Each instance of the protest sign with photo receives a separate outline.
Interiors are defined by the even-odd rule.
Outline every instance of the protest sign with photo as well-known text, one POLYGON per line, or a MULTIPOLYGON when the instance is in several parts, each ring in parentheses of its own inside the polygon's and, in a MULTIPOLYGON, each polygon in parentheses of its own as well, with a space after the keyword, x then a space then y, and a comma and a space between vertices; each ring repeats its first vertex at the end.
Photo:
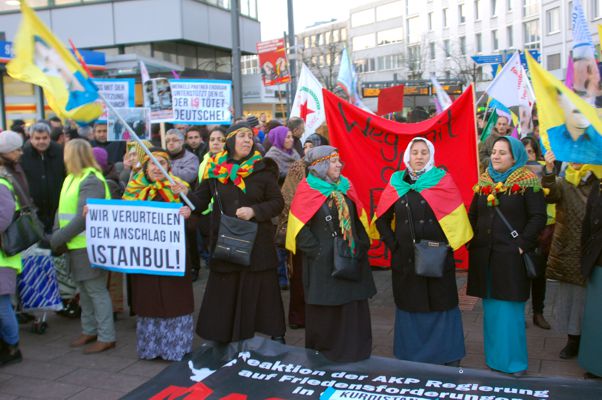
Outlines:
POLYGON ((264 86, 270 86, 289 82, 291 78, 290 77, 284 39, 275 39, 270 41, 260 42, 256 45, 261 73, 264 86))
POLYGON ((232 82, 223 80, 203 80, 181 79, 179 80, 170 80, 173 99, 173 110, 174 114, 172 122, 179 124, 201 125, 212 124, 231 124, 231 114, 230 110, 232 90, 232 82))
POLYGON ((143 93, 144 107, 150 108, 151 113, 150 115, 152 123, 161 122, 169 122, 173 120, 173 106, 171 86, 169 80, 165 78, 155 78, 145 81, 143 84, 143 93))
MULTIPOLYGON (((465 205, 468 209, 473 196, 472 187, 478 180, 477 141, 475 122, 473 90, 472 85, 444 111, 432 118, 416 123, 399 123, 376 116, 355 106, 326 90, 323 93, 326 115, 332 145, 338 148, 341 160, 345 162, 344 175, 352 181, 362 202, 369 210, 369 215, 373 216, 380 197, 393 172, 405 169, 403 158, 405 149, 412 138, 419 136, 429 139, 435 146, 435 165, 449 171, 460 191, 465 205)), ((390 255, 383 242, 375 241, 369 254, 371 266, 390 267, 390 255)), ((462 247, 456 254, 456 265, 461 268, 467 268, 467 251, 462 247)))
MULTIPOLYGON (((135 106, 135 79, 94 79, 93 81, 97 86, 99 91, 112 106, 116 108, 131 108, 135 106)), ((105 123, 108 121, 108 111, 106 106, 101 102, 104 109, 103 113, 96 122, 105 123)))
POLYGON ((118 272, 170 276, 185 276, 185 257, 184 221, 179 212, 182 205, 178 203, 92 199, 88 199, 88 212, 86 216, 86 231, 87 251, 90 263, 94 267, 118 272))
POLYGON ((275 400, 318 399, 325 400, 348 399, 381 400, 417 400, 440 399, 475 400, 539 400, 543 399, 566 400, 592 400, 602 398, 602 386, 596 382, 561 378, 529 377, 525 379, 517 379, 509 375, 487 371, 418 363, 373 356, 367 360, 345 364, 329 362, 320 352, 280 344, 265 338, 256 337, 245 341, 213 346, 205 343, 186 360, 173 364, 155 377, 124 397, 125 400, 206 399, 265 399, 275 400))
MULTIPOLYGON (((127 123, 133 130, 140 139, 149 139, 150 137, 151 124, 150 117, 150 108, 116 108, 115 110, 127 123)), ((126 126, 116 117, 112 111, 109 111, 107 141, 127 141, 132 140, 132 137, 126 126)))

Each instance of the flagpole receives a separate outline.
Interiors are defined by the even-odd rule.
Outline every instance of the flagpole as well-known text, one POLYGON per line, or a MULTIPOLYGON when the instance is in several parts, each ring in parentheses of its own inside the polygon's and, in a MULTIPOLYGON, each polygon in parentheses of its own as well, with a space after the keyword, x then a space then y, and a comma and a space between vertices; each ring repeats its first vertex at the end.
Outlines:
POLYGON ((481 102, 487 93, 487 91, 485 91, 480 97, 475 104, 475 109, 478 108, 479 103, 481 102))
MULTIPOLYGON (((100 91, 97 92, 100 98, 105 104, 110 111, 116 115, 118 120, 124 125, 132 136, 135 141, 140 145, 144 152, 148 155, 150 159, 159 169, 167 179, 171 185, 175 185, 175 181, 173 179, 158 161, 138 136, 128 123, 116 110, 100 91)), ((192 203, 184 193, 180 193, 180 196, 193 212, 196 209, 192 203)))

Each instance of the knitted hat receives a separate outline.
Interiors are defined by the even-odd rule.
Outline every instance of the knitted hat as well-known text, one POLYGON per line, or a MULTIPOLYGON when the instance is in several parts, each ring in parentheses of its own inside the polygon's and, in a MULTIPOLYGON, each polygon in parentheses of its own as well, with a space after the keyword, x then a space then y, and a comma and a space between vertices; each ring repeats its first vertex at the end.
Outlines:
POLYGON ((107 151, 103 148, 99 147, 94 147, 92 150, 94 157, 99 165, 103 171, 107 168, 108 164, 108 155, 107 151))
POLYGON ((7 130, 0 133, 0 153, 8 153, 20 148, 23 146, 23 140, 22 136, 14 131, 7 130))
POLYGON ((253 115, 249 115, 246 119, 246 123, 251 127, 255 127, 259 125, 259 121, 257 117, 253 115))

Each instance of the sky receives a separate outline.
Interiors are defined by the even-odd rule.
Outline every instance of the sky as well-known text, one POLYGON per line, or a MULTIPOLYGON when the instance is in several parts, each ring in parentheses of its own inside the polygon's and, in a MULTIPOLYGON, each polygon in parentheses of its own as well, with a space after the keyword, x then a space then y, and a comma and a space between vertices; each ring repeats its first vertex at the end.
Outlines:
MULTIPOLYGON (((334 18, 338 20, 347 20, 349 17, 349 10, 354 7, 372 2, 372 0, 293 0, 294 22, 294 28, 296 33, 303 31, 307 26, 312 25, 318 21, 328 21, 334 18)), ((283 37, 283 32, 288 31, 287 10, 287 0, 258 0, 258 17, 261 24, 261 40, 263 41, 283 37)))

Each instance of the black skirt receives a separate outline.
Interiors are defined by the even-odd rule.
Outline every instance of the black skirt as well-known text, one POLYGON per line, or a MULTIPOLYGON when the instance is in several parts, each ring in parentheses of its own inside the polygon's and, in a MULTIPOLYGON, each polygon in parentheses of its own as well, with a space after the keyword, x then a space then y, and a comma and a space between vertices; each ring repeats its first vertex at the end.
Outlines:
POLYGON ((306 304, 306 348, 313 349, 321 352, 330 360, 336 362, 355 362, 369 358, 372 349, 371 323, 368 300, 359 300, 337 306, 323 306, 306 304))
POLYGON ((210 271, 197 323, 196 331, 199 336, 205 339, 225 343, 240 341, 254 337, 256 333, 262 333, 274 337, 284 336, 285 332, 284 311, 276 269, 255 272, 246 271, 240 272, 220 272, 210 271))

